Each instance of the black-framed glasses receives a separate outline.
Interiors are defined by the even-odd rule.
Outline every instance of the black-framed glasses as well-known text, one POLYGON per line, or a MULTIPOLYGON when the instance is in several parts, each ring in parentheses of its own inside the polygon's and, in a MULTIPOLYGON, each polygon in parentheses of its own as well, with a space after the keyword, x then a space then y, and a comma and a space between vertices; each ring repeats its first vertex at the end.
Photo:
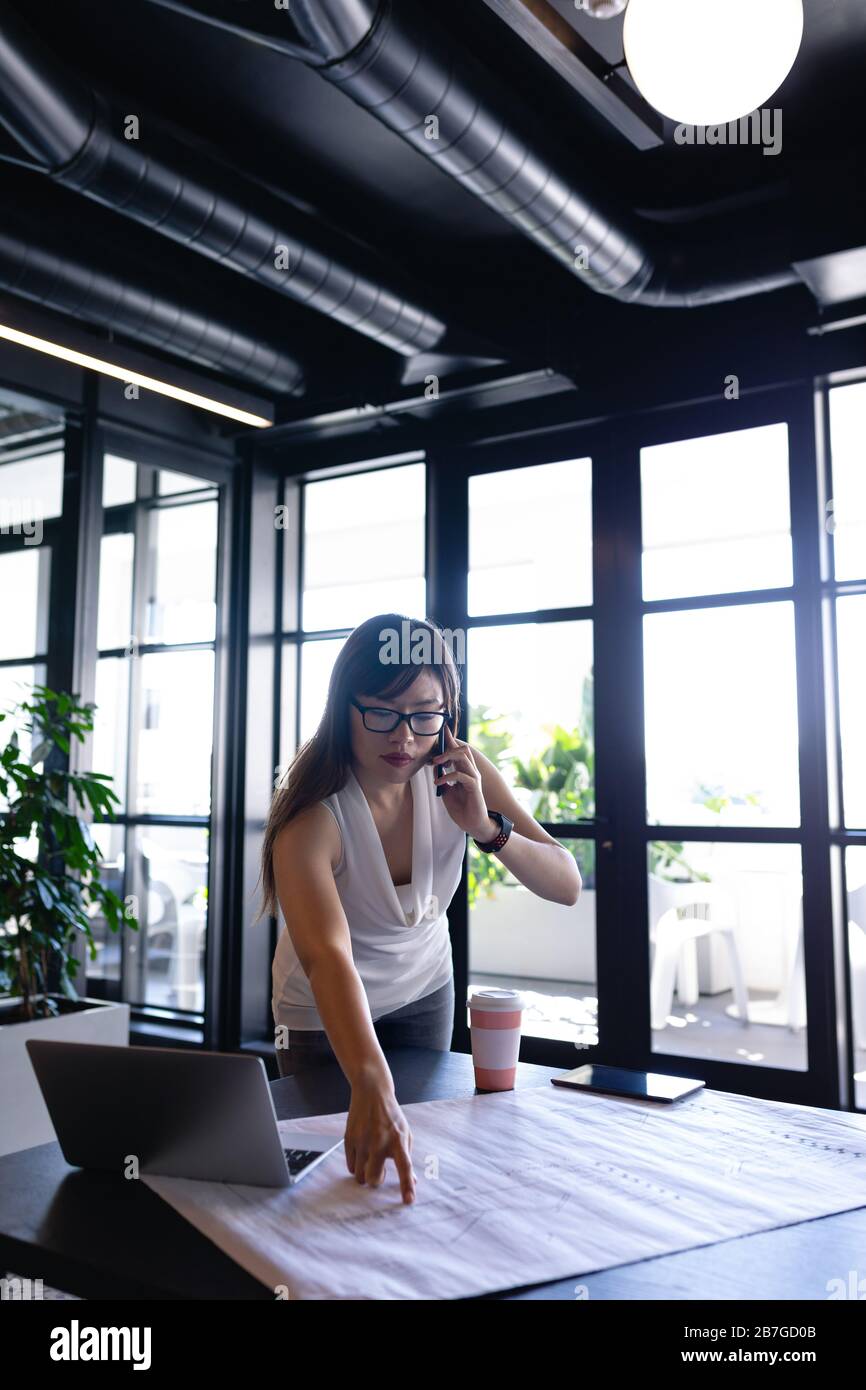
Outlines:
POLYGON ((416 735, 429 737, 437 735, 441 730, 447 718, 447 712, 437 711, 417 711, 407 714, 387 708, 372 706, 362 706, 354 697, 350 697, 350 702, 361 712, 365 728, 374 732, 392 732, 404 719, 416 735))

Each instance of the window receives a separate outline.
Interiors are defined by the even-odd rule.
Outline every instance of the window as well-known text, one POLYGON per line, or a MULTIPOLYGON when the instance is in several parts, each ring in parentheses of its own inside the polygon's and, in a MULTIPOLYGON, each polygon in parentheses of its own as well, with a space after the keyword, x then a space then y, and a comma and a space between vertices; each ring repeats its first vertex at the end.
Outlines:
POLYGON ((300 651, 301 667, 300 741, 303 742, 314 734, 324 709, 331 673, 338 654, 345 639, 309 641, 304 643, 300 651))
POLYGON ((648 600, 786 586, 792 582, 787 430, 784 423, 644 448, 641 452, 644 599, 648 600))
POLYGON ((425 547, 425 463, 415 461, 375 467, 344 476, 300 483, 286 480, 284 497, 283 592, 283 630, 278 775, 288 766, 300 744, 314 734, 324 709, 329 680, 336 657, 350 631, 376 612, 395 611, 422 616, 426 613, 425 547))
POLYGON ((866 424, 866 382, 831 390, 829 394, 829 409, 832 446, 832 497, 828 505, 827 525, 833 537, 836 580, 866 579, 866 470, 863 457, 863 441, 866 424))
POLYGON ((591 620, 537 624, 520 622, 470 629, 467 645, 467 663, 470 673, 470 700, 474 738, 483 752, 488 749, 520 802, 543 823, 559 823, 590 818, 594 813, 593 709, 593 637, 591 620))
POLYGON ((591 468, 588 459, 544 464, 471 476, 469 480, 469 550, 468 611, 470 616, 535 611, 551 607, 586 606, 592 603, 592 543, 591 468))
POLYGON ((793 603, 786 602, 696 609, 647 615, 644 620, 645 710, 648 818, 651 823, 797 826, 799 822, 798 741, 793 603))
MULTIPOLYGON (((48 412, 38 413, 30 403, 0 390, 0 599, 0 711, 8 715, 15 704, 29 697, 35 684, 45 684, 49 636, 49 601, 52 557, 58 528, 62 518, 64 454, 61 444, 62 420, 48 412)), ((5 746, 14 729, 18 732, 25 755, 29 752, 29 737, 22 727, 23 721, 7 717, 0 725, 0 746, 5 746)), ((9 804, 0 794, 0 812, 9 804)))
POLYGON ((644 706, 651 1017, 652 1051, 792 1070, 807 1070, 801 850, 797 843, 749 843, 749 828, 785 830, 800 827, 799 736, 794 602, 760 593, 792 585, 793 573, 787 424, 783 423, 654 445, 641 450, 644 706), (743 602, 714 603, 712 595, 743 593, 743 602), (683 826, 704 832, 689 840, 683 826))
POLYGON ((134 461, 108 453, 103 458, 103 507, 107 508, 133 502, 136 495, 137 466, 134 461))
POLYGON ((866 593, 838 598, 837 605, 838 672, 841 728, 843 805, 845 824, 852 829, 866 829, 866 723, 863 718, 866 707, 866 593))
MULTIPOLYGON (((539 462, 539 440, 475 444, 435 461, 454 506, 456 537, 432 557, 438 577, 466 556, 466 602, 451 573, 443 622, 466 633, 466 738, 497 764, 521 804, 576 858, 583 884, 578 904, 568 908, 530 893, 499 861, 468 844, 466 970, 468 986, 512 986, 524 992, 525 1059, 572 1062, 572 1051, 614 1041, 644 1067, 690 1071, 723 1088, 775 1087, 780 1099, 827 1104, 838 1063, 828 1043, 839 1021, 827 1016, 830 995, 807 980, 806 959, 820 952, 830 980, 833 948, 828 922, 837 882, 844 890, 854 1038, 854 1097, 866 1100, 866 872, 862 842, 866 824, 866 754, 860 712, 866 702, 866 578, 859 441, 866 433, 866 385, 828 392, 833 506, 817 513, 810 393, 780 392, 742 408, 749 428, 724 429, 732 415, 706 407, 560 432, 580 444, 539 462), (819 704, 826 658, 839 713, 837 830, 824 821, 823 729, 805 713, 819 704), (818 540, 836 565, 818 580, 818 540), (827 641, 817 641, 819 611, 833 621, 827 641), (631 965, 618 954, 621 942, 636 953, 631 965)), ((280 757, 283 767, 319 722, 335 657, 352 626, 380 608, 421 611, 412 597, 424 576, 423 487, 409 507, 414 462, 399 461, 313 482, 287 479, 288 520, 284 547, 280 757), (397 499, 405 543, 394 546, 389 497, 397 499), (376 539, 353 553, 348 539, 372 524, 376 539)), ((461 935, 462 898, 450 920, 461 935)))
POLYGON ((110 773, 120 802, 118 822, 96 825, 94 833, 104 855, 104 876, 116 892, 130 900, 141 930, 116 937, 99 918, 93 926, 99 952, 96 962, 88 962, 88 986, 141 1007, 200 1022, 205 1006, 204 966, 208 915, 208 877, 214 710, 214 671, 218 498, 213 482, 109 453, 104 460, 104 531, 101 548, 93 769, 110 773))
POLYGON ((384 611, 424 613, 426 596, 424 567, 425 465, 418 463, 308 483, 304 491, 304 579, 302 595, 302 625, 304 632, 353 628, 373 613, 384 611))
POLYGON ((0 587, 5 595, 3 621, 0 631, 0 660, 7 662, 19 660, 27 654, 44 648, 46 639, 48 583, 51 552, 49 548, 37 543, 30 546, 26 540, 22 543, 29 548, 0 553, 0 587))
POLYGON ((866 822, 866 729, 863 712, 866 707, 866 470, 863 459, 863 440, 866 433, 866 382, 831 389, 827 394, 829 438, 826 529, 830 539, 833 577, 827 585, 835 621, 834 639, 836 692, 838 703, 837 804, 830 809, 841 829, 839 836, 846 891, 844 932, 850 987, 853 1069, 852 1092, 854 1106, 866 1111, 866 850, 862 843, 866 822))
MULTIPOLYGON (((26 449, 23 458, 11 443, 8 435, 4 438, 3 487, 2 497, 3 509, 2 525, 5 533, 12 532, 15 522, 24 523, 39 520, 60 518, 62 512, 62 500, 64 455, 62 449, 49 447, 45 452, 31 452, 26 449)), ((49 433, 54 433, 53 428, 49 427, 49 433)))
POLYGON ((785 844, 700 841, 653 842, 648 849, 651 968, 651 1025, 654 1049, 671 1054, 804 1071, 808 1068, 800 846, 785 844))
POLYGON ((845 851, 847 939, 851 987, 854 1069, 854 1103, 860 1110, 866 1110, 866 846, 851 846, 845 851))
POLYGON ((468 866, 470 986, 519 988, 525 998, 524 1033, 530 1036, 591 1045, 597 1042, 594 839, 573 834, 580 822, 591 824, 595 814, 592 581, 592 462, 584 458, 475 475, 469 478, 469 622, 467 641, 468 740, 499 767, 521 804, 576 857, 583 881, 581 896, 574 908, 543 900, 520 884, 496 857, 482 854, 470 840, 468 866), (541 609, 556 610, 557 621, 528 622, 525 614, 541 609), (507 615, 507 621, 483 622, 487 615, 507 615), (581 617, 568 616, 580 604, 581 617))

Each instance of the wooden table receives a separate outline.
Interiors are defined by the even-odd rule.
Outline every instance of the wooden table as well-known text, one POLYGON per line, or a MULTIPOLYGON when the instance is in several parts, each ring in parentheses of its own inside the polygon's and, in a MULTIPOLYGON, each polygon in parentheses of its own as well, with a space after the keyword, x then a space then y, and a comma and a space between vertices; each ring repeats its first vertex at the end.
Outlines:
MULTIPOLYGON (((56 1142, 0 1157, 0 1273, 10 1271, 87 1299, 274 1299, 272 1294, 184 1220, 142 1182, 130 1182, 115 1174, 69 1168, 56 1142)), ((866 1271, 866 1205, 851 1211, 691 1250, 491 1297, 570 1300, 587 1295, 594 1300, 826 1300, 828 1278, 847 1279, 850 1270, 866 1271)), ((400 1104, 473 1094, 474 1082, 470 1055, 417 1048, 393 1048, 386 1053, 400 1104)), ((334 1064, 270 1083, 279 1119, 344 1111, 349 1106, 349 1087, 339 1067, 334 1064)), ((558 1069, 520 1063, 517 1087, 546 1086, 558 1069)), ((385 1181, 396 1184, 396 1172, 389 1160, 385 1181)))

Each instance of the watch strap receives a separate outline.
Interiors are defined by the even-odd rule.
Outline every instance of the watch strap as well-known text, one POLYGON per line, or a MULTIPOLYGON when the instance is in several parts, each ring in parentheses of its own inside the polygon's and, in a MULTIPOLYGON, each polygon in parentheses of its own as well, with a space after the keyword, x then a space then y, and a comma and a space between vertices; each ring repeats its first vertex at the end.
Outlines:
POLYGON ((499 831, 493 840, 483 843, 474 838, 474 842, 479 849, 485 852, 494 852, 502 848, 508 840, 513 829, 513 822, 502 813, 487 808, 488 815, 498 823, 500 827, 499 831))

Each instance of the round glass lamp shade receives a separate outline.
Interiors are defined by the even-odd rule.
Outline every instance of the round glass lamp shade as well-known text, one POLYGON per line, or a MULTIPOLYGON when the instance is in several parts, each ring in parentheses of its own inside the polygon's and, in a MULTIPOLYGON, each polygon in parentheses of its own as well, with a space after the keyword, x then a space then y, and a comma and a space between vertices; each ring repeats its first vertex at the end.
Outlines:
POLYGON ((804 27, 803 0, 630 0, 625 14, 623 38, 625 55, 632 78, 644 98, 661 113, 682 124, 706 126, 727 124, 753 112, 777 91, 792 68, 800 47, 804 27))

